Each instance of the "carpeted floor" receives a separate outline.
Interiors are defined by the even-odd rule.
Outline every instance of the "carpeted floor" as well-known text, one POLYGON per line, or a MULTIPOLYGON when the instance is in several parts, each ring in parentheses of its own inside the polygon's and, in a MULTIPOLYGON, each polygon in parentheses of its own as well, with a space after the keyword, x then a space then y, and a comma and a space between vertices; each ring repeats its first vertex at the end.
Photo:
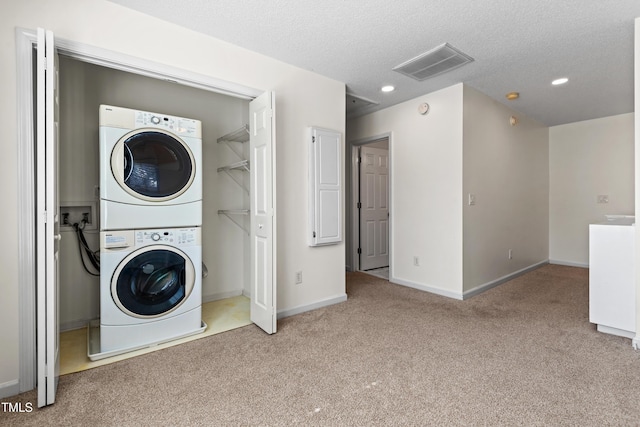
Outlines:
MULTIPOLYGON (((348 273, 348 300, 343 303, 280 320, 278 333, 270 337, 253 325, 91 370, 61 377, 55 405, 28 413, 0 413, 0 425, 50 426, 253 425, 389 426, 394 425, 629 426, 640 424, 640 352, 633 350, 629 339, 598 333, 588 320, 588 269, 547 265, 466 301, 453 300, 393 284, 363 273, 348 273)), ((35 391, 3 401, 35 403, 35 391)))
POLYGON ((377 268, 364 271, 363 272, 367 274, 373 275, 373 276, 387 280, 389 280, 389 267, 387 266, 385 267, 377 268))

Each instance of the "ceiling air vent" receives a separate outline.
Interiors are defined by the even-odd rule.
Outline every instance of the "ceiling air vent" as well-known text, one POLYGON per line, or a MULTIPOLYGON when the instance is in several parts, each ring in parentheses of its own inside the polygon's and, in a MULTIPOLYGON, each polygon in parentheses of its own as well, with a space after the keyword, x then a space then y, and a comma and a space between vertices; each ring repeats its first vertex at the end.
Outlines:
POLYGON ((417 80, 422 81, 427 79, 452 70, 474 60, 473 58, 459 51, 447 43, 445 43, 431 50, 405 62, 393 68, 393 70, 417 80))

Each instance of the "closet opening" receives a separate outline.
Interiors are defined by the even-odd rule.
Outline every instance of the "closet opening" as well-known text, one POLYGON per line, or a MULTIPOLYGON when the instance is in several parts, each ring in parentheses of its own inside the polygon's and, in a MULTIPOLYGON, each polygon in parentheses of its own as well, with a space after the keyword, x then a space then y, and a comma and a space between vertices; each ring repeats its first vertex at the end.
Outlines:
MULTIPOLYGON (((96 251, 100 193, 97 176, 98 110, 95 104, 108 103, 178 116, 200 118, 209 129, 204 131, 202 172, 207 181, 203 193, 203 214, 208 222, 202 224, 212 231, 203 235, 204 261, 209 263, 203 270, 203 303, 217 303, 228 309, 230 299, 241 299, 248 307, 246 324, 254 323, 269 333, 275 333, 275 300, 261 300, 257 312, 260 318, 256 320, 251 294, 257 295, 255 289, 275 294, 274 265, 258 281, 252 280, 251 237, 217 212, 246 203, 243 192, 227 190, 233 185, 216 168, 234 155, 225 146, 216 142, 222 135, 247 124, 252 115, 263 114, 261 123, 272 123, 274 115, 273 94, 164 65, 57 38, 54 47, 64 63, 59 74, 59 86, 70 88, 61 98, 60 134, 62 140, 60 188, 52 191, 60 201, 56 206, 65 207, 60 216, 71 222, 76 214, 88 225, 83 232, 89 252, 96 251), (225 260, 234 255, 233 262, 225 260)), ((20 165, 19 206, 25 214, 19 228, 20 264, 20 392, 33 389, 40 374, 42 351, 35 351, 41 330, 74 330, 94 317, 99 303, 99 286, 94 275, 66 278, 52 302, 57 315, 54 324, 36 328, 36 295, 37 282, 35 278, 36 248, 42 246, 34 231, 41 221, 34 219, 41 206, 36 203, 36 155, 41 149, 36 142, 36 107, 42 103, 36 96, 36 77, 40 72, 35 55, 39 41, 35 31, 16 29, 18 76, 17 80, 19 133, 18 148, 20 165)), ((60 251, 64 272, 73 277, 81 262, 74 238, 68 238, 73 227, 68 227, 53 238, 66 243, 66 249, 60 251)), ((259 149, 271 157, 275 134, 269 124, 259 133, 259 149)), ((259 168, 261 180, 270 191, 276 180, 272 163, 264 162, 269 168, 259 168)), ((269 204, 267 211, 272 215, 258 224, 271 230, 275 221, 275 212, 269 204)), ((275 233, 263 238, 262 245, 272 249, 275 245, 275 233)), ((251 171, 252 177, 242 177, 250 189, 256 171, 251 171)), ((242 152, 252 154, 253 136, 242 152)), ((223 309, 215 309, 217 320, 224 320, 223 309)), ((86 361, 87 349, 85 345, 82 351, 86 361)), ((271 200, 270 193, 260 200, 271 200)))
MULTIPOLYGON (((101 216, 94 211, 100 207, 100 167, 98 110, 102 104, 199 120, 202 124, 202 158, 197 160, 198 173, 202 173, 202 317, 207 327, 203 333, 179 340, 186 340, 221 332, 250 324, 249 224, 248 215, 238 215, 239 212, 248 212, 250 188, 248 169, 249 147, 249 100, 243 99, 81 61, 65 55, 60 55, 59 68, 60 121, 59 136, 59 201, 63 211, 75 206, 87 206, 94 221, 101 216)), ((61 342, 60 374, 66 374, 148 351, 143 349, 93 361, 87 359, 87 353, 96 354, 96 342, 88 342, 95 334, 87 334, 86 325, 100 317, 101 286, 99 276, 88 273, 80 255, 74 227, 62 227, 60 245, 60 320, 61 342)), ((84 229, 86 245, 97 253, 100 248, 100 225, 84 229)), ((72 210, 69 222, 77 221, 72 210)), ((174 340, 164 345, 174 345, 174 340)))

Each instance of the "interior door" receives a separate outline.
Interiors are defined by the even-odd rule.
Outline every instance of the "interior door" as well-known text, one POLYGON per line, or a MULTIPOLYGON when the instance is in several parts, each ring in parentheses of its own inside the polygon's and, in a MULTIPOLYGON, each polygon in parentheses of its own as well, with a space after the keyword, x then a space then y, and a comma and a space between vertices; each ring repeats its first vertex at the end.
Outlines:
POLYGON ((271 334, 276 332, 276 278, 275 239, 275 128, 275 113, 274 96, 272 92, 266 92, 250 102, 250 170, 251 192, 250 201, 251 228, 250 232, 251 250, 251 296, 250 319, 267 333, 271 334))
POLYGON ((54 404, 59 372, 59 341, 58 284, 59 242, 61 237, 59 229, 58 176, 58 88, 57 55, 55 51, 53 32, 38 29, 37 54, 36 145, 37 170, 36 175, 37 199, 36 203, 37 255, 37 360, 38 382, 38 407, 54 404))
POLYGON ((388 150, 363 146, 360 153, 361 162, 360 169, 360 271, 389 266, 389 192, 388 175, 389 161, 388 150))

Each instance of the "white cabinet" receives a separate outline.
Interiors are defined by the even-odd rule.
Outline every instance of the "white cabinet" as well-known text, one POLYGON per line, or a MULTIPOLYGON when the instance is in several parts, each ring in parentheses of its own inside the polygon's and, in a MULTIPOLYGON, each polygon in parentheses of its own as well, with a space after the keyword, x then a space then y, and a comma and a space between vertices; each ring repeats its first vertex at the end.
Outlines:
POLYGON ((589 321, 596 324, 598 331, 630 338, 635 337, 636 323, 636 301, 635 278, 635 229, 633 216, 612 219, 598 224, 591 224, 589 228, 589 321))
POLYGON ((340 132, 311 127, 308 130, 309 157, 309 246, 318 246, 338 243, 342 241, 342 193, 341 160, 343 151, 340 132))

